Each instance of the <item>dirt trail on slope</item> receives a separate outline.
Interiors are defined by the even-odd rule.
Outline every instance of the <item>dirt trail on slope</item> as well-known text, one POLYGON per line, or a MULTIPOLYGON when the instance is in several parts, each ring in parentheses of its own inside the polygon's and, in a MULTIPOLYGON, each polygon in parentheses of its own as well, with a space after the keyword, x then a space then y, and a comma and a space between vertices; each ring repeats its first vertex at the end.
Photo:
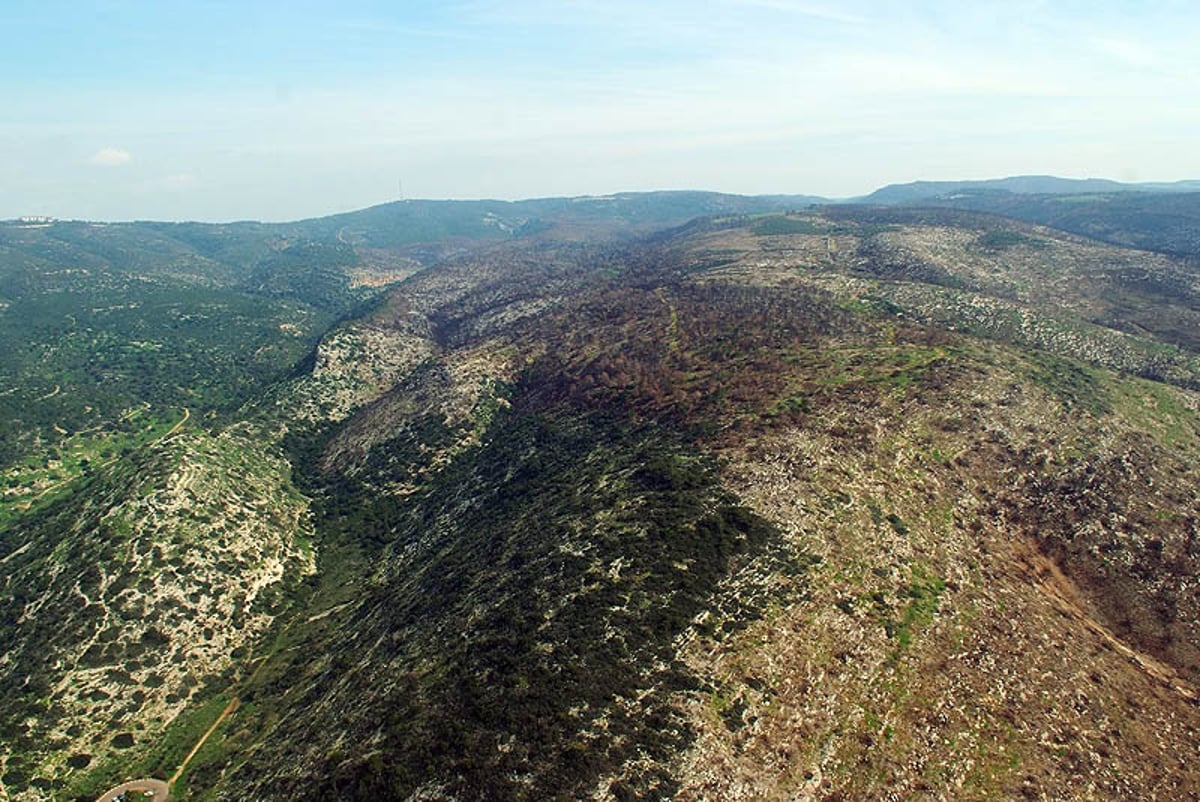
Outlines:
MULTIPOLYGON (((241 700, 235 696, 226 706, 218 717, 193 747, 168 781, 169 785, 173 786, 182 775, 191 761, 210 737, 224 721, 238 709, 241 700)), ((251 683, 271 655, 264 655, 251 662, 257 662, 255 669, 244 682, 251 683)))
POLYGON ((159 442, 174 434, 190 419, 190 411, 186 406, 183 410, 183 416, 180 421, 176 423, 174 427, 164 434, 159 440, 159 442))
POLYGON ((1181 697, 1193 703, 1200 702, 1200 691, 1181 678, 1174 668, 1151 656, 1133 649, 1087 612, 1081 593, 1055 562, 1040 551, 1034 543, 1016 549, 1017 560, 1030 576, 1034 583, 1060 611, 1078 620, 1100 637, 1117 652, 1135 663, 1147 674, 1170 688, 1181 697))
POLYGON ((227 717, 233 713, 239 705, 239 699, 236 697, 231 700, 218 717, 194 746, 168 781, 169 785, 173 786, 182 775, 187 766, 213 733, 227 717))

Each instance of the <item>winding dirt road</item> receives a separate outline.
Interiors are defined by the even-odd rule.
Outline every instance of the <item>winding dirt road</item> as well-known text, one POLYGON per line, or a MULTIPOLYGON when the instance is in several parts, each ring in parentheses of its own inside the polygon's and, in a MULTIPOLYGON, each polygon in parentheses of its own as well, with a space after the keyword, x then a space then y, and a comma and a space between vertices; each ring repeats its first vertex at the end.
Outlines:
POLYGON ((175 424, 173 428, 159 438, 158 441, 159 442, 174 434, 181 429, 184 424, 190 419, 190 411, 186 406, 183 410, 183 416, 181 420, 175 424))

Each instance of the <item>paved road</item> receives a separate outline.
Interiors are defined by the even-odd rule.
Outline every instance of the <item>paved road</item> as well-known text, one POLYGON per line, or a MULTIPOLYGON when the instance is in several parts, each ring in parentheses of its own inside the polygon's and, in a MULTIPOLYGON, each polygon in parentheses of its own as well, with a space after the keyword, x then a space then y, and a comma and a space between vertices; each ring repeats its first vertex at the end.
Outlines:
POLYGON ((113 802, 120 794, 125 793, 126 802, 167 802, 169 789, 167 783, 156 779, 140 779, 121 784, 105 792, 102 796, 98 798, 97 802, 113 802), (145 796, 145 791, 152 791, 152 796, 145 796))

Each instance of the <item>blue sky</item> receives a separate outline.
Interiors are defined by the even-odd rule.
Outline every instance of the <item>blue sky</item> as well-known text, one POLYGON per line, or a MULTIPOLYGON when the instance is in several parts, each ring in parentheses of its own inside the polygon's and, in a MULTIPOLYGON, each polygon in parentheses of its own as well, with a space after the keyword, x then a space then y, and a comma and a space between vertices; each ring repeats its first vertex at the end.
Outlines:
POLYGON ((852 196, 890 182, 1043 173, 1136 180, 1200 179, 1200 12, 1192 2, 809 2, 805 0, 603 0, 449 0, 437 3, 329 2, 64 2, 9 0, 1 6, 0 217, 34 214, 100 219, 294 220, 396 199, 402 182, 406 197, 511 198, 667 188, 852 196))

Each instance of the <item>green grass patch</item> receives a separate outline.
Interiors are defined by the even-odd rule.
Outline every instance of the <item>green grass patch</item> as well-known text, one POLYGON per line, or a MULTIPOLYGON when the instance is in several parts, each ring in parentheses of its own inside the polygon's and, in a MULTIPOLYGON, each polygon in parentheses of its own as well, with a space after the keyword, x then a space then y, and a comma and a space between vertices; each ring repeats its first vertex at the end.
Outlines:
POLYGON ((811 407, 808 396, 801 392, 789 394, 776 400, 769 405, 766 412, 769 417, 774 417, 782 415, 799 414, 807 413, 811 407))
POLYGON ((809 235, 826 233, 827 227, 808 219, 791 217, 784 215, 765 217, 751 226, 751 232, 760 236, 789 235, 809 235))
POLYGON ((825 354, 833 359, 819 370, 814 382, 820 386, 840 386, 862 383, 884 387, 902 393, 919 383, 926 371, 949 356, 949 352, 945 348, 910 345, 885 346, 877 345, 872 347, 856 347, 837 349, 825 354))
POLYGON ((56 444, 42 449, 36 454, 27 456, 0 473, 0 488, 5 492, 0 506, 0 530, 27 513, 41 508, 69 492, 76 482, 133 450, 154 442, 172 429, 182 417, 181 411, 154 411, 144 408, 137 408, 119 420, 93 430, 66 435, 56 444))
POLYGON ((840 300, 838 304, 840 308, 862 317, 874 317, 879 316, 894 317, 903 313, 904 309, 887 299, 879 296, 864 295, 857 297, 840 300))
POLYGON ((1034 383, 1054 396, 1069 410, 1082 410, 1097 416, 1112 411, 1111 399, 1098 370, 1071 359, 1046 352, 1029 351, 1026 374, 1034 383))
POLYGON ((1045 248, 1045 242, 1014 231, 1004 230, 992 230, 981 235, 975 240, 975 245, 984 250, 995 252, 1004 251, 1014 247, 1021 246, 1037 248, 1045 248))
POLYGON ((1200 416, 1184 404, 1177 389, 1150 380, 1132 377, 1110 382, 1110 394, 1115 411, 1137 428, 1151 434, 1163 445, 1196 445, 1200 431, 1200 416))
POLYGON ((911 643, 916 630, 927 625, 932 621, 938 610, 940 598, 946 586, 944 580, 928 571, 924 566, 914 566, 911 580, 906 590, 908 601, 899 620, 890 620, 884 624, 889 637, 894 638, 900 649, 907 648, 911 643))

